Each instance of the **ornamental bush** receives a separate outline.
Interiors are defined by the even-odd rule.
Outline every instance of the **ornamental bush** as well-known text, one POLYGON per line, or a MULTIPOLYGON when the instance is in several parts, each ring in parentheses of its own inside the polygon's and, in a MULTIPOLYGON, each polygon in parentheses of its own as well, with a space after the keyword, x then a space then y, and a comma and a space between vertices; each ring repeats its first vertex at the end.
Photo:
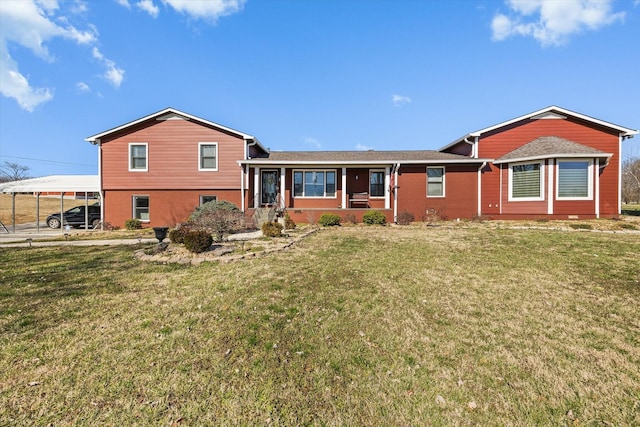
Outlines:
POLYGON ((195 226, 191 223, 186 223, 178 224, 175 229, 170 230, 169 234, 169 238, 172 243, 183 244, 186 233, 195 229, 195 226))
POLYGON ((288 213, 286 214, 285 215, 285 228, 288 229, 295 229, 296 227, 296 223, 291 218, 288 213))
POLYGON ((403 211, 398 214, 397 219, 397 223, 400 225, 408 225, 415 221, 415 217, 413 213, 407 211, 403 211))
POLYGON ((331 226, 336 226, 340 225, 341 218, 339 215, 331 213, 323 213, 320 217, 318 221, 319 224, 326 227, 331 226))
POLYGON ((126 220, 125 223, 125 228, 128 230, 134 230, 141 229, 142 225, 140 220, 135 218, 131 218, 133 219, 126 220))
POLYGON ((380 211, 375 210, 371 210, 366 212, 363 216, 363 223, 370 225, 386 225, 386 216, 380 211))
POLYGON ((213 241, 211 234, 206 231, 202 230, 192 230, 185 233, 184 238, 184 244, 186 249, 193 253, 200 253, 206 251, 212 245, 213 241))
POLYGON ((261 228, 264 236, 269 237, 281 237, 282 235, 282 231, 283 227, 280 223, 274 222, 264 222, 261 228))

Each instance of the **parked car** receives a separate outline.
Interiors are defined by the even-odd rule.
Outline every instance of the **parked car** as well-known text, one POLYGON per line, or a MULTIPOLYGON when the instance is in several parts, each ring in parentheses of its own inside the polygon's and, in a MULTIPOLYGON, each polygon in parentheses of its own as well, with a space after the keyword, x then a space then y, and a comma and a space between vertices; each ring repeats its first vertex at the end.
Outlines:
MULTIPOLYGON (((84 227, 85 223, 85 206, 81 205, 70 209, 64 212, 64 223, 77 228, 84 227)), ((99 202, 88 206, 88 221, 90 226, 94 228, 99 224, 101 220, 100 207, 99 202)), ((49 227, 55 229, 60 227, 60 213, 53 213, 46 218, 46 222, 49 227)))

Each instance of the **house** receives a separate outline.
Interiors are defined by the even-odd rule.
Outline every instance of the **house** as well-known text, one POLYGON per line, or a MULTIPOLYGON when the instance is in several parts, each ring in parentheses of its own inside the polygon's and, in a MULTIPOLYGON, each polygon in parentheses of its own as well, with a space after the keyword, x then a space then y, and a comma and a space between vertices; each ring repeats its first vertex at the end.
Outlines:
POLYGON ((364 213, 372 209, 380 210, 392 222, 403 212, 410 212, 419 220, 431 215, 443 218, 470 218, 477 216, 492 218, 585 218, 612 217, 620 214, 621 144, 639 132, 554 106, 543 109, 466 135, 438 150, 374 151, 268 151, 254 136, 169 108, 85 139, 99 146, 99 171, 105 221, 121 226, 127 219, 138 218, 147 226, 172 225, 184 221, 196 206, 214 199, 231 201, 248 214, 262 215, 266 212, 285 211, 297 222, 315 222, 322 213, 331 212, 361 221, 364 213))

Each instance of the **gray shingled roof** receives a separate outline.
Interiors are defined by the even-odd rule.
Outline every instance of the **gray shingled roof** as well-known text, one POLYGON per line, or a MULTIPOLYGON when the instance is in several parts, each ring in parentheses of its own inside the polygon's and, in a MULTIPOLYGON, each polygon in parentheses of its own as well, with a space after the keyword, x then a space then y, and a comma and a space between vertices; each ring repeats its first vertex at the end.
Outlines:
POLYGON ((506 154, 493 162, 496 164, 512 161, 517 161, 561 157, 609 157, 613 154, 603 152, 593 148, 556 136, 544 136, 536 139, 506 154))
POLYGON ((269 153, 267 157, 253 158, 247 162, 252 163, 264 162, 273 163, 346 163, 350 162, 357 163, 365 163, 369 162, 378 163, 384 162, 388 163, 401 162, 458 162, 465 163, 469 162, 478 163, 483 161, 483 159, 472 159, 466 156, 430 150, 382 151, 377 151, 371 150, 369 151, 273 151, 269 153))

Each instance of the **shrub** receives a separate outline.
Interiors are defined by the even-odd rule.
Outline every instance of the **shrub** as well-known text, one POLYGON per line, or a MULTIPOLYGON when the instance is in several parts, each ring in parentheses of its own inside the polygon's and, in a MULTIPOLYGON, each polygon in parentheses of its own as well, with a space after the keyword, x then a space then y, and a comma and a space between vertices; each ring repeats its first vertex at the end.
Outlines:
POLYGON ((386 217, 381 211, 375 210, 371 210, 366 212, 363 216, 363 222, 368 225, 386 225, 386 217))
POLYGON ((128 230, 134 230, 141 229, 142 225, 140 220, 135 218, 131 218, 133 219, 126 220, 125 223, 125 228, 128 230))
POLYGON ((176 228, 170 230, 169 234, 169 238, 172 243, 183 244, 186 233, 195 229, 194 225, 190 223, 184 223, 182 224, 178 224, 176 228))
POLYGON ((340 225, 341 218, 339 215, 331 213, 323 213, 319 218, 318 222, 320 225, 328 227, 329 226, 336 226, 340 225))
POLYGON ((186 249, 193 253, 200 253, 206 251, 211 246, 213 242, 213 238, 207 231, 201 230, 191 230, 186 232, 184 236, 184 244, 186 249))
POLYGON ((415 221, 415 217, 413 213, 408 211, 404 211, 399 213, 397 219, 397 223, 400 225, 408 225, 415 221))
POLYGON ((224 239, 225 234, 237 232, 245 228, 245 219, 244 215, 233 203, 226 201, 210 201, 196 208, 189 218, 189 222, 203 229, 209 230, 216 235, 216 240, 220 242, 224 239))
POLYGON ((284 219, 285 217, 285 228, 288 229, 294 229, 296 228, 296 224, 290 217, 288 213, 286 213, 284 219))
POLYGON ((239 208, 234 204, 228 201, 222 200, 219 201, 215 200, 203 204, 203 205, 196 207, 192 213, 189 218, 190 221, 196 221, 202 216, 206 215, 211 212, 220 211, 239 212, 239 208))
POLYGON ((281 237, 282 235, 282 229, 283 229, 282 225, 276 222, 265 222, 262 226, 262 231, 264 236, 269 237, 281 237))

